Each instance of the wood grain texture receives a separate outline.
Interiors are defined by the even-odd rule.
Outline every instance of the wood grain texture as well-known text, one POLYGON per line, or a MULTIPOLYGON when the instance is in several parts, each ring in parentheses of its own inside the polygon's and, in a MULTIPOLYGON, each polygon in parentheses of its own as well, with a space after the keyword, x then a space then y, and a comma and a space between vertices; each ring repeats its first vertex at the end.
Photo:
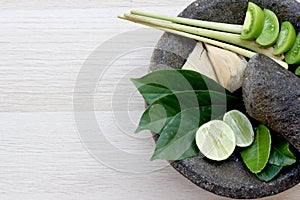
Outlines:
MULTIPOLYGON (((127 43, 128 31, 139 30, 140 26, 116 19, 117 15, 133 9, 139 9, 175 15, 191 2, 184 0, 171 1, 167 0, 154 1, 136 0, 126 1, 122 0, 110 1, 59 0, 47 1, 31 0, 25 1, 3 0, 0 6, 0 116, 0 133, 1 137, 0 154, 0 200, 21 199, 27 200, 38 199, 88 200, 105 199, 206 199, 211 200, 226 199, 204 191, 191 183, 179 174, 164 161, 153 163, 148 160, 154 145, 149 133, 145 132, 140 135, 134 135, 133 131, 144 108, 143 101, 129 81, 128 77, 137 77, 146 73, 152 49, 161 33, 156 31, 150 33, 151 37, 144 41, 139 48, 125 52, 108 65, 98 66, 103 72, 96 86, 93 96, 83 93, 79 95, 83 104, 80 112, 87 111, 94 112, 98 124, 105 139, 93 145, 105 154, 97 158, 80 139, 91 131, 88 120, 82 122, 87 124, 85 131, 79 133, 73 111, 74 89, 79 73, 87 59, 93 64, 104 63, 99 57, 89 57, 107 41, 113 46, 124 47, 127 43), (111 149, 100 149, 107 143, 134 158, 129 161, 111 149), (84 103, 89 98, 94 98, 94 105, 92 109, 84 103), (118 35, 126 39, 121 40, 118 35)), ((300 198, 299 185, 292 189, 269 199, 284 199, 295 200, 300 198)), ((93 75, 92 71, 83 75, 86 81, 93 75)), ((83 88, 87 87, 84 82, 78 85, 83 88)), ((106 52, 114 53, 113 47, 106 52)), ((135 42, 144 38, 134 38, 135 42)))
POLYGON ((43 9, 48 8, 54 9, 67 8, 77 8, 81 9, 98 8, 123 8, 144 7, 142 8, 149 7, 159 7, 162 9, 168 9, 168 7, 185 6, 190 2, 185 0, 176 0, 176 4, 167 0, 154 1, 140 0, 116 0, 112 1, 94 0, 64 0, 58 1, 60 0, 49 1, 31 0, 27 1, 9 0, 3 0, 1 7, 4 9, 30 9, 28 10, 37 9, 43 9))
MULTIPOLYGON (((124 1, 118 1, 108 4, 108 1, 95 1, 96 8, 86 8, 95 4, 88 4, 94 1, 78 1, 76 3, 68 4, 69 1, 52 1, 47 3, 36 1, 26 4, 24 9, 20 9, 24 5, 21 3, 12 4, 10 1, 1 5, 3 7, 11 5, 15 5, 17 9, 2 9, 0 15, 1 30, 0 37, 0 42, 1 46, 0 53, 0 111, 71 111, 74 87, 78 73, 83 64, 92 52, 104 43, 109 40, 112 46, 120 45, 118 41, 114 41, 113 38, 128 31, 142 28, 138 25, 117 19, 117 15, 127 12, 131 9, 138 8, 143 5, 150 10, 156 11, 160 9, 169 14, 175 14, 180 12, 184 7, 183 1, 179 1, 177 6, 166 7, 168 1, 163 1, 154 7, 155 3, 150 3, 140 2, 132 3, 124 1), (74 4, 84 7, 84 9, 78 9, 74 4)), ((122 75, 127 71, 131 61, 136 59, 135 66, 141 66, 146 70, 151 55, 151 51, 147 51, 138 57, 134 53, 129 56, 119 59, 119 64, 112 66, 113 72, 116 76, 106 80, 101 86, 104 91, 99 91, 94 94, 98 102, 105 102, 105 104, 97 105, 94 110, 107 110, 112 93, 110 79, 119 80, 122 75)), ((154 47, 157 40, 148 41, 150 46, 154 47)), ((99 59, 98 63, 104 62, 99 59)), ((104 68, 107 66, 99 66, 104 68)))
MULTIPOLYGON (((191 183, 164 162, 154 166, 147 162, 153 147, 153 141, 146 132, 143 138, 131 137, 127 134, 134 131, 126 126, 125 133, 122 127, 117 127, 113 120, 111 112, 103 111, 96 113, 99 124, 105 124, 102 129, 108 140, 115 146, 127 152, 144 154, 144 159, 140 156, 135 163, 129 162, 124 158, 115 157, 113 152, 108 151, 105 153, 117 160, 118 166, 108 167, 112 163, 103 163, 96 160, 86 151, 80 140, 74 122, 73 114, 68 112, 17 113, 0 113, 0 121, 1 144, 0 151, 0 199, 7 199, 80 199, 132 199, 136 198, 149 199, 206 199, 210 200, 225 199, 204 191, 191 183), (138 170, 136 163, 147 168, 145 173, 121 172, 123 163, 132 167, 133 170, 138 170), (152 169, 160 169, 153 172, 152 169)), ((299 198, 299 185, 290 190, 270 199, 281 199, 295 200, 299 198)), ((135 117, 135 122, 139 119, 135 117)))

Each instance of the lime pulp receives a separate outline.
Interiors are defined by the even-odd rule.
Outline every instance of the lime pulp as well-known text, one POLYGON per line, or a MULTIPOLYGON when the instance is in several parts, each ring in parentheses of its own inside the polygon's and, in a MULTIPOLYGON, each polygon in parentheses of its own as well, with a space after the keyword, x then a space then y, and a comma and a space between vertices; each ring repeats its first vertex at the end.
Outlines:
POLYGON ((212 160, 220 161, 226 159, 232 154, 234 150, 236 145, 236 141, 234 133, 232 129, 224 122, 220 120, 213 120, 204 124, 197 130, 196 135, 196 143, 201 153, 206 157, 212 160))
POLYGON ((251 145, 254 139, 254 133, 252 125, 246 115, 245 115, 241 112, 237 110, 232 110, 224 114, 223 121, 227 124, 228 124, 233 131, 235 135, 236 139, 236 145, 240 147, 246 147, 251 145))

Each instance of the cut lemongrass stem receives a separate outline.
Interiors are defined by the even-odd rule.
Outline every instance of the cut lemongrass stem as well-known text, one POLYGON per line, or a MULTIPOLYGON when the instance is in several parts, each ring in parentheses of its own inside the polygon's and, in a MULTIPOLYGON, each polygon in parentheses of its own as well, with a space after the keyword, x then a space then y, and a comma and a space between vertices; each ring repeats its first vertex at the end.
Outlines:
MULTIPOLYGON (((160 27, 151 26, 154 28, 162 30, 168 32, 186 37, 202 42, 206 43, 229 50, 238 54, 246 57, 249 58, 253 57, 256 53, 252 51, 247 50, 239 47, 222 42, 207 38, 179 31, 171 29, 160 27)), ((275 58, 271 58, 283 67, 287 69, 288 69, 288 64, 285 62, 281 60, 275 58)))
MULTIPOLYGON (((196 40, 202 42, 217 46, 218 47, 223 48, 229 50, 238 54, 246 57, 249 58, 253 57, 256 53, 252 51, 247 50, 233 45, 222 42, 207 38, 192 34, 176 30, 159 26, 143 22, 139 23, 143 25, 144 25, 157 29, 171 33, 185 37, 196 40)), ((283 67, 287 69, 288 67, 287 63, 275 58, 271 58, 278 63, 283 67)), ((132 20, 124 16, 118 16, 119 18, 131 21, 132 20)))
POLYGON ((186 18, 182 17, 178 17, 160 14, 148 12, 133 10, 132 9, 131 14, 133 14, 158 19, 165 20, 176 23, 205 28, 222 31, 226 32, 235 33, 241 34, 243 27, 242 25, 234 24, 223 23, 217 22, 208 21, 193 19, 186 18))
POLYGON ((236 34, 218 31, 201 28, 188 26, 186 25, 178 24, 167 21, 160 20, 147 17, 130 14, 124 14, 124 17, 130 21, 137 23, 144 23, 171 29, 193 34, 210 38, 218 40, 232 44, 249 49, 258 53, 261 53, 268 56, 273 58, 280 59, 280 57, 274 55, 273 53, 273 49, 270 49, 262 48, 254 41, 249 41, 241 39, 239 34, 236 34))

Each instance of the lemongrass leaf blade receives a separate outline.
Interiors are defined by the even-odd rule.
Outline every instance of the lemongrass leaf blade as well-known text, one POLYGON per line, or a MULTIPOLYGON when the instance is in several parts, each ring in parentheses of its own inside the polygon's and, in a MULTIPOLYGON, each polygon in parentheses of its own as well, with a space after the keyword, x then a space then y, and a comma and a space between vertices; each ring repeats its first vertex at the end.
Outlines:
POLYGON ((184 24, 192 26, 201 27, 210 29, 223 31, 225 32, 236 33, 241 34, 243 28, 242 25, 234 24, 223 23, 210 21, 199 20, 186 18, 182 17, 178 17, 160 14, 142 11, 132 10, 131 13, 132 14, 148 17, 158 19, 170 21, 176 23, 184 24))
POLYGON ((255 41, 248 41, 241 39, 239 34, 228 33, 224 32, 206 29, 203 28, 193 27, 185 25, 173 23, 172 22, 155 19, 148 17, 141 16, 130 14, 124 14, 124 17, 129 20, 134 22, 139 23, 141 22, 158 26, 171 29, 188 33, 198 35, 225 42, 239 46, 249 49, 258 53, 261 53, 270 57, 277 58, 279 57, 273 55, 273 52, 270 52, 268 49, 264 49, 259 46, 255 41))
MULTIPOLYGON (((137 21, 134 20, 124 16, 118 16, 119 18, 137 23, 150 27, 160 30, 178 35, 192 39, 202 42, 217 46, 234 52, 246 57, 249 58, 253 57, 253 56, 257 53, 252 51, 248 50, 229 44, 215 40, 207 38, 192 34, 172 29, 143 22, 137 21)), ((271 58, 283 67, 287 69, 288 69, 288 64, 285 62, 273 57, 272 55, 270 56, 271 52, 265 53, 267 52, 263 52, 264 55, 268 56, 271 58)))

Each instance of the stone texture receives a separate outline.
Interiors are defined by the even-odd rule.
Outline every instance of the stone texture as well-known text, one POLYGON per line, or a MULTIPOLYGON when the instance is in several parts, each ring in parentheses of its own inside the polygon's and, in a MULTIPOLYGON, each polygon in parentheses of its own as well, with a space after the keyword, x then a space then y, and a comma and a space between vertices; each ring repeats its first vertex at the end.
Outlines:
POLYGON ((285 69, 268 57, 261 54, 257 54, 252 58, 251 58, 244 73, 243 90, 243 98, 246 109, 250 116, 259 121, 265 124, 276 132, 281 133, 300 153, 300 78, 293 73, 285 69))
MULTIPOLYGON (((273 180, 267 183, 262 182, 257 179, 255 175, 250 173, 248 169, 244 166, 238 153, 236 151, 228 160, 221 162, 213 162, 201 157, 196 157, 187 159, 180 161, 171 162, 171 165, 178 171, 198 186, 216 194, 233 198, 258 198, 273 195, 281 192, 299 183, 300 181, 300 163, 287 167, 273 180)), ((244 0, 197 0, 190 5, 179 15, 186 17, 191 18, 224 22, 242 24, 245 16, 248 1, 244 0)), ((196 41, 171 34, 165 33, 158 42, 156 51, 154 50, 149 69, 150 71, 169 68, 177 69, 182 67, 188 56, 192 51, 196 43, 196 41)), ((275 0, 271 1, 265 0, 253 0, 252 2, 256 3, 260 6, 274 11, 278 16, 281 21, 288 20, 294 24, 298 32, 300 29, 300 4, 293 0, 275 0)))

